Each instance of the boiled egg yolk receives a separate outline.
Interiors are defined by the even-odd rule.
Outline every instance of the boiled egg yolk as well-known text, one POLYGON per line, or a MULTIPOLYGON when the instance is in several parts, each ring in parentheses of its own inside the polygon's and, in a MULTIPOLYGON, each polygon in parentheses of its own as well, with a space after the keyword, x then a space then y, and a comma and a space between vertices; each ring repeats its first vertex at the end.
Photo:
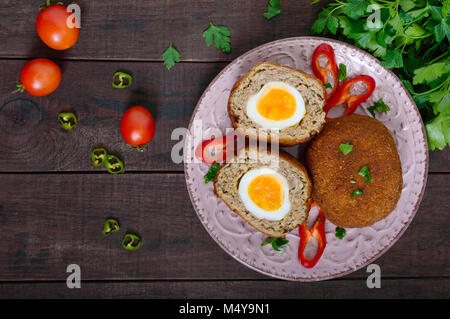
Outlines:
POLYGON ((289 190, 288 180, 282 175, 273 169, 264 167, 252 169, 243 175, 239 183, 238 189, 240 198, 248 212, 260 219, 275 220, 280 220, 289 213, 290 209, 289 190))
POLYGON ((271 211, 279 209, 281 207, 284 200, 284 186, 281 180, 277 176, 269 174, 265 174, 257 177, 252 180, 248 187, 248 191, 250 198, 257 206, 266 211, 271 211))
POLYGON ((305 104, 302 96, 296 88, 286 83, 278 81, 273 81, 265 84, 256 94, 251 96, 247 102, 246 114, 250 119, 264 128, 278 130, 299 124, 304 116, 305 114, 305 104))
POLYGON ((284 120, 290 118, 295 112, 296 106, 296 102, 294 96, 290 94, 290 92, 283 87, 278 88, 268 88, 260 98, 257 102, 257 107, 258 113, 262 115, 266 119, 277 121, 284 120))

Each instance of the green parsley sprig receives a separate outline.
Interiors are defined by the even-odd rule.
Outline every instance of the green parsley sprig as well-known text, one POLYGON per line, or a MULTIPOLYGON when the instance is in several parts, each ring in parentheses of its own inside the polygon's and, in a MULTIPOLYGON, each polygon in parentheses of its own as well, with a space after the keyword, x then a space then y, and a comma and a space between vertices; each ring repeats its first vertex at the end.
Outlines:
POLYGON ((268 244, 271 244, 274 250, 283 252, 286 250, 282 247, 280 246, 287 244, 289 241, 286 239, 282 237, 276 238, 272 237, 268 237, 266 241, 261 244, 261 246, 264 246, 268 244))
POLYGON ((164 64, 169 71, 175 64, 175 63, 180 61, 181 56, 179 52, 170 44, 169 46, 163 54, 162 56, 164 60, 164 64))
POLYGON ((375 119, 376 115, 375 117, 375 111, 377 111, 379 113, 390 111, 390 107, 383 101, 383 99, 378 100, 380 101, 375 102, 375 104, 367 108, 368 110, 375 119))
POLYGON ((345 229, 338 226, 335 229, 335 235, 338 239, 342 239, 344 238, 346 234, 346 230, 345 229))
POLYGON ((214 46, 219 49, 226 53, 231 53, 231 42, 230 38, 231 34, 230 30, 225 26, 215 26, 210 20, 210 26, 203 32, 202 36, 203 36, 208 47, 214 42, 214 46))
POLYGON ((205 183, 206 184, 214 180, 220 167, 221 166, 217 163, 213 163, 215 164, 212 164, 208 171, 205 175, 204 177, 205 183))
POLYGON ((267 12, 266 12, 262 15, 268 20, 280 14, 281 12, 281 8, 278 0, 269 0, 269 2, 267 4, 267 12))
POLYGON ((425 125, 430 150, 445 148, 450 142, 450 50, 449 46, 450 36, 450 0, 397 0, 393 1, 377 0, 337 0, 327 4, 319 14, 312 27, 313 33, 324 35, 330 34, 340 40, 352 43, 359 47, 367 50, 380 59, 382 64, 387 68, 393 70, 399 77, 412 96, 420 111, 425 125))
POLYGON ((347 155, 348 154, 352 151, 353 147, 353 145, 352 145, 348 142, 344 144, 341 144, 339 145, 339 149, 342 153, 343 155, 347 155))

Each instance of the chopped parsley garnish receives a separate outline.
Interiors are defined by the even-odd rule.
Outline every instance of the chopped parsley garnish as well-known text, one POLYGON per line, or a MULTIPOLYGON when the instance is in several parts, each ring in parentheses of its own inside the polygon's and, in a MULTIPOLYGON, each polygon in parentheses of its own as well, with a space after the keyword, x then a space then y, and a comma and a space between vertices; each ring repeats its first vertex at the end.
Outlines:
POLYGON ((262 15, 268 20, 280 14, 281 13, 281 9, 278 0, 269 0, 269 2, 267 4, 267 12, 266 12, 262 15))
POLYGON ((335 231, 335 235, 338 239, 342 239, 344 238, 346 234, 346 230, 345 229, 338 226, 339 227, 336 227, 335 231))
POLYGON ((344 144, 341 144, 339 145, 339 149, 342 153, 343 155, 347 155, 348 154, 352 151, 353 147, 353 145, 352 145, 348 142, 344 144))
POLYGON ((205 184, 210 183, 208 182, 214 181, 215 177, 216 176, 220 166, 218 163, 214 163, 209 169, 207 173, 204 177, 205 180, 205 184))
POLYGON ((359 169, 358 175, 365 177, 366 181, 365 182, 367 183, 371 181, 370 175, 368 167, 368 165, 363 166, 360 170, 359 169))
POLYGON ((364 193, 363 191, 358 189, 358 190, 353 191, 351 195, 351 197, 353 197, 359 195, 363 195, 364 193))
POLYGON ((346 78, 346 65, 345 65, 341 63, 339 65, 338 80, 340 81, 344 81, 346 78))
POLYGON ((332 85, 331 84, 327 82, 327 83, 324 84, 325 88, 327 88, 332 89, 332 85))
POLYGON ((390 107, 384 103, 384 102, 381 98, 379 101, 375 102, 375 104, 367 108, 368 110, 375 119, 375 112, 376 110, 379 114, 380 113, 386 112, 390 110, 390 107))
POLYGON ((163 54, 162 56, 164 60, 164 64, 169 71, 175 64, 175 63, 180 61, 180 54, 170 43, 170 45, 163 54))
POLYGON ((219 49, 226 53, 231 53, 231 48, 230 39, 231 33, 229 29, 225 26, 215 26, 211 21, 209 28, 204 31, 202 35, 203 36, 208 47, 214 42, 214 46, 219 49))
POLYGON ((354 180, 350 180, 350 183, 355 184, 357 182, 354 180))
POLYGON ((286 239, 282 237, 276 238, 272 237, 268 237, 266 241, 261 244, 261 246, 264 246, 268 244, 272 244, 273 249, 277 251, 281 251, 283 252, 286 250, 282 247, 280 246, 287 244, 289 241, 286 239))

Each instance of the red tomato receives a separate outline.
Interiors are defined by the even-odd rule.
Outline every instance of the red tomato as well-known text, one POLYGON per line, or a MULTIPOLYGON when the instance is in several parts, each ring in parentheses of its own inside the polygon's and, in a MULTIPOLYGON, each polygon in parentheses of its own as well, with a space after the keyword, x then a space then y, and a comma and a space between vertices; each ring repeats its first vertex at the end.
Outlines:
POLYGON ((52 5, 42 10, 39 14, 36 21, 36 29, 39 36, 44 43, 51 48, 57 50, 65 50, 75 45, 78 39, 80 29, 75 27, 70 28, 67 23, 68 17, 72 15, 72 12, 67 12, 67 8, 66 6, 55 4, 57 5, 52 5))
POLYGON ((155 127, 154 120, 150 112, 145 108, 141 106, 136 106, 127 110, 124 114, 121 121, 121 132, 122 136, 127 143, 132 146, 143 146, 149 143, 153 139, 155 132, 155 127))
POLYGON ((36 96, 44 96, 49 94, 53 92, 59 85, 61 81, 61 71, 59 67, 52 60, 40 58, 29 61, 23 68, 20 75, 20 79, 22 84, 18 86, 25 88, 24 89, 30 94, 36 96))

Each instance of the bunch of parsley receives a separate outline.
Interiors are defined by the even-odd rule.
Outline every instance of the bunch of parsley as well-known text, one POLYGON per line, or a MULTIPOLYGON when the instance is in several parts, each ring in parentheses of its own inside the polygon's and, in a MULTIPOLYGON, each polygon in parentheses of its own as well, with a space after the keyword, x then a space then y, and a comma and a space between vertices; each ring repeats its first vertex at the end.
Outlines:
POLYGON ((450 0, 397 0, 393 1, 381 0, 338 0, 330 3, 320 12, 312 27, 313 33, 324 35, 332 34, 336 38, 356 45, 371 52, 374 56, 378 57, 386 68, 391 69, 397 74, 411 94, 420 111, 425 124, 430 149, 443 149, 450 144, 450 55, 449 47, 450 35, 450 0))

